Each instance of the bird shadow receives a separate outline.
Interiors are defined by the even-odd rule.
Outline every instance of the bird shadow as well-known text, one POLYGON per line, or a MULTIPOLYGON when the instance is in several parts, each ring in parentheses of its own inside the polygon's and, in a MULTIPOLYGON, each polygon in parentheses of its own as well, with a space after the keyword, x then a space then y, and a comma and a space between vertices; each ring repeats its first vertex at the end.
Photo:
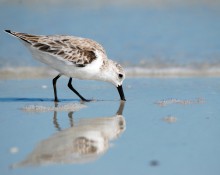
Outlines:
MULTIPOLYGON (((0 102, 54 102, 54 98, 29 98, 13 97, 2 97, 4 98, 0 98, 0 102)), ((79 102, 82 100, 80 99, 59 99, 59 102, 79 102)), ((112 100, 96 99, 92 99, 88 102, 93 102, 108 101, 118 101, 116 100, 112 100)))
MULTIPOLYGON (((27 98, 11 97, 7 97, 3 98, 0 98, 0 102, 54 102, 54 99, 52 98, 27 98)), ((77 101, 77 102, 81 100, 75 99, 59 99, 59 102, 66 102, 73 101, 77 101)))

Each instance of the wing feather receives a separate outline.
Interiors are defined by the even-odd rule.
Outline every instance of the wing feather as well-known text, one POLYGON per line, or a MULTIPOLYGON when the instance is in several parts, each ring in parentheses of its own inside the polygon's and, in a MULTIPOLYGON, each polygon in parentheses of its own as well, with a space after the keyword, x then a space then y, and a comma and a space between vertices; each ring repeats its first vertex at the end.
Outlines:
POLYGON ((10 34, 14 35, 38 50, 54 56, 60 59, 60 60, 67 61, 77 66, 78 67, 84 67, 92 62, 97 59, 96 51, 102 52, 105 56, 106 54, 104 48, 98 43, 92 40, 78 37, 61 35, 52 35, 48 36, 34 35, 26 34, 24 33, 10 32, 10 34))

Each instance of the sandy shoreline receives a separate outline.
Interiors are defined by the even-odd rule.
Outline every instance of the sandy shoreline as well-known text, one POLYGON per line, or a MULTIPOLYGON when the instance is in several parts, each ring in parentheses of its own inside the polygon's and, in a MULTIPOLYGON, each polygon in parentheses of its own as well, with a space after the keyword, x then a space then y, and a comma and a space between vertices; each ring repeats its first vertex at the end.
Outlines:
MULTIPOLYGON (((179 67, 167 68, 148 68, 135 67, 131 68, 125 68, 126 76, 127 77, 133 78, 146 77, 176 77, 220 77, 220 68, 216 67, 210 68, 199 68, 201 69, 179 67)), ((48 67, 20 67, 12 68, 14 67, 10 67, 8 68, 4 68, 0 69, 0 80, 11 79, 31 79, 46 78, 50 78, 55 76, 59 73, 54 70, 53 70, 48 67)))

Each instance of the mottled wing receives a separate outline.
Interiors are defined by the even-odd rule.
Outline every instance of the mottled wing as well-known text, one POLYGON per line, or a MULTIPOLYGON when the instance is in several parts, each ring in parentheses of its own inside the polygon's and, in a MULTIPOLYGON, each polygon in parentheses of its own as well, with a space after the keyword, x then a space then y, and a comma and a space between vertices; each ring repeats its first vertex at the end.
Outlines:
POLYGON ((29 44, 33 47, 41 51, 54 56, 64 61, 68 62, 68 64, 72 64, 77 66, 78 67, 84 67, 92 62, 97 59, 97 55, 95 54, 98 52, 102 52, 105 56, 105 51, 104 49, 101 45, 96 42, 92 40, 78 37, 59 35, 43 36, 37 35, 33 35, 22 33, 12 32, 10 31, 11 34, 14 35, 29 44))

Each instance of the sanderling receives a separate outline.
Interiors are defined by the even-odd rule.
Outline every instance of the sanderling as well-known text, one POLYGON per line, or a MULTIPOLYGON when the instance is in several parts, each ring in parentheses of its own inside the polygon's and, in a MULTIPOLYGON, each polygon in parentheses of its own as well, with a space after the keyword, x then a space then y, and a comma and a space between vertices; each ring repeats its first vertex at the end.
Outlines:
POLYGON ((83 38, 79 37, 62 35, 51 35, 47 36, 39 35, 26 34, 26 33, 13 32, 9 30, 4 30, 8 33, 20 39, 24 44, 31 52, 34 58, 48 65, 59 72, 59 73, 53 80, 54 97, 55 97, 54 101, 58 101, 56 86, 57 79, 64 75, 69 77, 68 87, 77 95, 84 101, 90 101, 81 96, 78 91, 73 88, 72 83, 72 78, 92 80, 97 80, 109 82, 116 86, 120 96, 121 100, 125 101, 122 85, 125 75, 123 68, 117 63, 107 58, 106 52, 102 46, 98 43, 90 39, 83 38))

